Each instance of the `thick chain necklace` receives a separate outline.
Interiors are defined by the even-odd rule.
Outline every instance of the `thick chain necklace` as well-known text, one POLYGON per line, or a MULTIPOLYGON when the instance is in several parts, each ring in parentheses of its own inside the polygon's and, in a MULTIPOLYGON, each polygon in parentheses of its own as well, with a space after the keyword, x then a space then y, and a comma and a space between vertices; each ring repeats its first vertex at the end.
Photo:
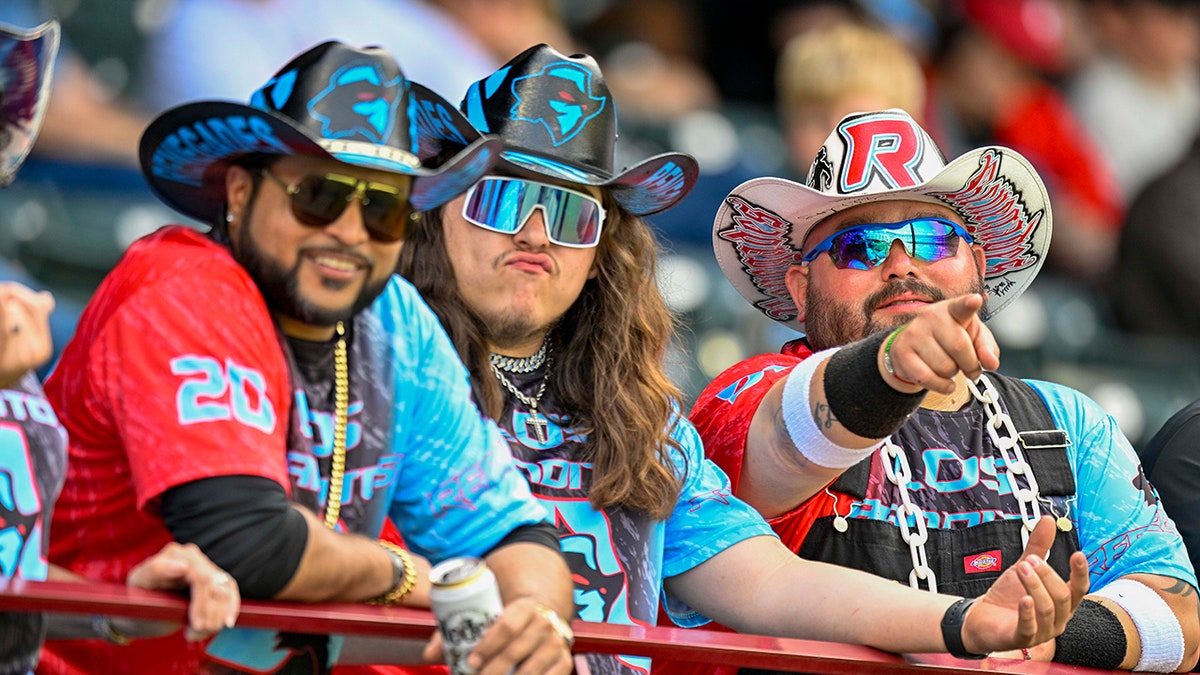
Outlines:
POLYGON ((336 527, 339 519, 341 507, 345 466, 349 387, 347 346, 342 322, 338 322, 336 329, 338 340, 335 347, 334 359, 335 381, 335 404, 332 459, 326 511, 324 522, 326 526, 332 529, 336 527))
POLYGON ((490 361, 493 367, 511 373, 527 374, 541 368, 545 362, 549 349, 549 341, 548 337, 543 340, 538 352, 528 357, 522 358, 511 357, 491 352, 490 361))
MULTIPOLYGON (((987 420, 987 431, 995 446, 1000 450, 1008 473, 1013 495, 1019 503, 1023 525, 1021 531, 1023 547, 1028 544, 1028 538, 1041 516, 1039 487, 1031 465, 1027 462, 1018 440, 1019 436, 1010 417, 999 405, 999 392, 984 373, 977 382, 967 382, 971 397, 983 404, 987 420), (1024 479, 1023 488, 1017 481, 1018 475, 1024 479)), ((930 592, 937 592, 936 574, 929 565, 925 545, 928 538, 927 522, 924 511, 910 500, 908 486, 912 479, 911 469, 903 450, 888 437, 881 448, 882 462, 887 477, 898 489, 902 503, 895 513, 902 540, 909 546, 913 565, 909 578, 910 587, 919 590, 921 581, 925 582, 930 592), (916 532, 911 531, 908 524, 909 515, 915 520, 916 532)), ((1058 530, 1066 531, 1072 528, 1069 519, 1064 515, 1057 519, 1058 530)), ((835 522, 838 531, 844 531, 844 525, 839 528, 835 522)))
POLYGON ((491 353, 490 367, 494 375, 503 386, 529 409, 529 417, 526 421, 526 429, 540 443, 546 443, 548 439, 548 421, 538 410, 539 403, 544 394, 550 378, 552 360, 550 356, 549 341, 547 338, 538 353, 524 359, 515 359, 491 353), (529 362, 537 361, 537 365, 525 370, 510 367, 503 369, 511 372, 528 373, 545 364, 546 373, 535 395, 531 398, 520 391, 505 375, 501 368, 504 367, 497 362, 497 358, 506 360, 524 367, 529 362))

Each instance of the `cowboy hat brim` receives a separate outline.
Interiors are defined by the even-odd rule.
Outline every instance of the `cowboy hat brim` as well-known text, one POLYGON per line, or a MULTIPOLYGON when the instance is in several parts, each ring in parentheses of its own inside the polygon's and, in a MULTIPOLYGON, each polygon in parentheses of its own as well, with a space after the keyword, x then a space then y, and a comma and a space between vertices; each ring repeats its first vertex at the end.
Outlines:
POLYGON ((498 156, 501 144, 495 140, 478 138, 436 168, 424 166, 417 155, 379 144, 310 137, 287 118, 271 111, 238 102, 209 100, 188 103, 164 112, 147 127, 141 138, 139 155, 143 171, 152 190, 166 203, 182 213, 204 222, 215 222, 225 198, 224 176, 229 166, 239 158, 254 154, 326 157, 352 165, 414 177, 410 201, 416 210, 427 210, 439 206, 465 190, 488 171, 498 156))
POLYGON ((995 315, 1029 287, 1045 260, 1052 228, 1051 205, 1045 187, 1029 161, 1014 151, 999 147, 985 147, 966 153, 945 166, 931 180, 910 188, 846 195, 827 194, 783 178, 757 178, 739 185, 725 198, 715 217, 713 231, 713 248, 722 272, 743 297, 768 317, 803 333, 805 327, 784 282, 787 268, 800 262, 804 241, 810 231, 825 218, 858 205, 881 201, 911 200, 937 204, 955 211, 963 220, 976 243, 982 246, 987 261, 983 279, 988 295, 984 319, 995 315))
POLYGON ((692 190, 699 176, 699 168, 695 158, 683 153, 665 153, 647 159, 615 175, 598 171, 594 168, 569 164, 540 153, 510 148, 501 153, 501 161, 515 173, 533 178, 552 178, 589 186, 610 188, 616 201, 625 209, 634 215, 643 216, 666 210, 680 201, 692 190))

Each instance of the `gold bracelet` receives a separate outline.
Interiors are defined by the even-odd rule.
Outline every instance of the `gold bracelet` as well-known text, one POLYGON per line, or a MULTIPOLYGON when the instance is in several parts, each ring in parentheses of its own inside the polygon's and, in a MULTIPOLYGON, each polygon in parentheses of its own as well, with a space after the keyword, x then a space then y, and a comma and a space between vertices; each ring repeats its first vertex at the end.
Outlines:
POLYGON ((575 640, 575 636, 568 622, 562 619, 556 611, 542 604, 535 605, 535 611, 549 621, 553 629, 566 644, 569 651, 572 648, 575 640))
POLYGON ((408 551, 392 543, 380 540, 376 542, 385 549, 393 559, 394 571, 393 586, 386 592, 369 601, 370 604, 388 606, 399 605, 403 599, 409 594, 416 585, 417 575, 414 562, 408 551))

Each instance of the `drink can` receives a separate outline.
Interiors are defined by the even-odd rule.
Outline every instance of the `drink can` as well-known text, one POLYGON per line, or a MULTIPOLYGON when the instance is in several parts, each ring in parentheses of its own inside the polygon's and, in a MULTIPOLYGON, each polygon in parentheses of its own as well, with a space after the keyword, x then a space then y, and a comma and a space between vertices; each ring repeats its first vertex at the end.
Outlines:
POLYGON ((453 675, 473 675, 475 671, 467 666, 467 656, 488 628, 500 614, 503 608, 495 576, 482 559, 464 557, 446 560, 433 567, 430 573, 432 586, 430 594, 431 605, 443 642, 445 661, 453 675))

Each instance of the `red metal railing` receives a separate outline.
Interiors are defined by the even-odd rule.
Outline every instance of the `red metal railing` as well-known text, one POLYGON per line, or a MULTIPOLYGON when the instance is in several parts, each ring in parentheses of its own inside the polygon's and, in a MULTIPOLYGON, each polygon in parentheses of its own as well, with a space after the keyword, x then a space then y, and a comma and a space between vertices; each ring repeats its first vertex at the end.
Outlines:
MULTIPOLYGON (((617 653, 687 661, 831 675, 854 674, 975 673, 979 671, 1049 675, 1096 675, 1113 672, 1055 664, 994 658, 967 662, 944 655, 898 655, 856 645, 668 627, 623 626, 575 621, 576 652, 617 653)), ((385 637, 428 639, 434 628, 433 616, 424 610, 379 607, 357 604, 309 604, 244 601, 237 623, 241 627, 385 637)), ((73 614, 104 614, 151 620, 181 621, 186 616, 186 601, 179 596, 115 585, 0 580, 0 611, 42 611, 73 614)))

